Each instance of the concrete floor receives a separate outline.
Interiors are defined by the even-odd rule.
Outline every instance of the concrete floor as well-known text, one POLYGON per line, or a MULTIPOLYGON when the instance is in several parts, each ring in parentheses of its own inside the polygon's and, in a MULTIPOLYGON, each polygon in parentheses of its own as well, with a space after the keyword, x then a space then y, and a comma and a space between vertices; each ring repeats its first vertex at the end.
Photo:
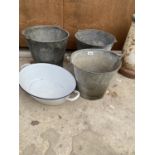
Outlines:
MULTIPOLYGON (((20 112, 19 110, 20 118, 20 155, 134 155, 134 101, 135 81, 133 80, 117 74, 113 79, 108 89, 106 95, 102 99, 94 101, 87 100, 80 98, 76 101, 72 103, 67 102, 61 105, 57 106, 49 106, 41 104, 31 98, 30 96, 20 89, 20 112)), ((20 65, 26 63, 31 62, 33 59, 23 52, 20 59, 20 65)))

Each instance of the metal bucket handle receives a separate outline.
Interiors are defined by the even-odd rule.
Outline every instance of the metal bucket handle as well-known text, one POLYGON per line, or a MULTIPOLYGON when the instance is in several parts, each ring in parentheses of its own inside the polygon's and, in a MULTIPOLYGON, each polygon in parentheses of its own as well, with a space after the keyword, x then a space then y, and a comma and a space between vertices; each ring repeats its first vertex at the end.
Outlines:
POLYGON ((119 59, 122 59, 123 55, 124 56, 121 52, 115 51, 109 51, 112 53, 116 55, 116 57, 117 55, 119 59))

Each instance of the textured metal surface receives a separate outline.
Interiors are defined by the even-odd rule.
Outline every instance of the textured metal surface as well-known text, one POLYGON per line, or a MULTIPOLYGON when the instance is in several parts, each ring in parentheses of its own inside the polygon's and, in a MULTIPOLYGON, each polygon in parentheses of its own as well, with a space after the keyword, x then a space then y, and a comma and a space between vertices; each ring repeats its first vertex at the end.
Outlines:
POLYGON ((75 35, 77 47, 77 49, 95 48, 102 48, 106 50, 111 50, 114 44, 115 43, 117 42, 116 37, 111 34, 107 32, 101 31, 103 30, 91 29, 86 29, 82 30, 79 30, 75 35))
POLYGON ((97 99, 102 98, 102 97, 105 93, 108 86, 112 78, 121 66, 121 57, 111 52, 107 52, 101 49, 85 49, 83 50, 79 50, 75 52, 71 55, 71 61, 74 66, 74 71, 75 77, 77 81, 77 85, 82 97, 88 99, 97 99))
POLYGON ((27 28, 23 33, 24 34, 26 39, 27 39, 29 49, 30 49, 33 59, 38 63, 50 63, 62 66, 63 60, 64 55, 68 39, 69 35, 69 33, 61 28, 60 27, 52 26, 46 26, 40 25, 42 26, 35 26, 27 28))

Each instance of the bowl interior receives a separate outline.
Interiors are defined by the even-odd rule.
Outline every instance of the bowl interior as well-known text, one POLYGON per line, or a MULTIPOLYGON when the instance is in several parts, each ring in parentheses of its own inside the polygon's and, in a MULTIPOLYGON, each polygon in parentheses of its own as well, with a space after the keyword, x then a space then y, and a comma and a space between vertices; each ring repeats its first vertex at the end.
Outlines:
POLYGON ((24 68, 20 71, 20 75, 19 79, 20 85, 25 91, 34 96, 39 98, 50 99, 56 99, 64 97, 68 95, 75 89, 76 83, 74 77, 66 70, 61 67, 54 65, 49 64, 45 64, 41 63, 42 64, 37 63, 39 64, 33 64, 28 66, 24 68))
POLYGON ((102 47, 107 45, 112 44, 114 43, 116 39, 115 38, 112 34, 99 30, 89 29, 87 30, 82 30, 77 32, 76 35, 75 35, 78 40, 89 45, 97 46, 101 46, 102 47))
POLYGON ((68 35, 69 34, 65 31, 57 27, 43 26, 35 26, 33 27, 27 28, 25 32, 25 35, 32 40, 40 42, 51 42, 60 41, 66 38, 67 40, 68 35))

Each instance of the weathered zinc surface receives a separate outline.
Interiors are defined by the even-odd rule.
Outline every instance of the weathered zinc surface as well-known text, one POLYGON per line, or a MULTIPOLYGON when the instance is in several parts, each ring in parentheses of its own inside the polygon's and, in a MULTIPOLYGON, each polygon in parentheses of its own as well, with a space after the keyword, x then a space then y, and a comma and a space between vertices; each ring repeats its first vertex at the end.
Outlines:
MULTIPOLYGON (((71 103, 66 102, 65 104, 57 106, 48 106, 40 104, 35 101, 28 95, 20 89, 20 148, 20 155, 134 155, 134 80, 124 77, 119 74, 117 74, 113 79, 103 99, 91 101, 81 98, 75 102, 71 103)), ((31 58, 20 58, 20 64, 31 62, 31 58)))

